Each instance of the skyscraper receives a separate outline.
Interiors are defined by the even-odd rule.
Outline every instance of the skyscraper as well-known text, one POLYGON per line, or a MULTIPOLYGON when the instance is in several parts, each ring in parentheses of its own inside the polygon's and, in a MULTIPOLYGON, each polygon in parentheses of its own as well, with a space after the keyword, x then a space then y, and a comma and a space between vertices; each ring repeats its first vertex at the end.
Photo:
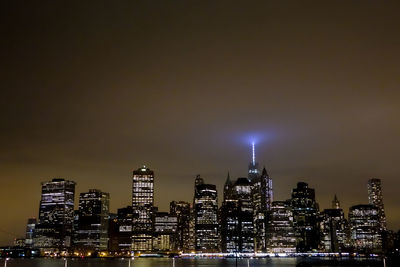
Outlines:
POLYGON ((340 203, 336 195, 335 193, 334 198, 332 202, 332 209, 340 209, 340 203))
POLYGON ((265 166, 260 174, 258 167, 258 164, 256 160, 255 143, 253 142, 251 147, 252 155, 251 161, 249 165, 248 172, 248 177, 251 183, 252 187, 252 196, 254 215, 254 238, 255 248, 254 248, 256 252, 266 252, 267 238, 267 227, 269 212, 271 208, 271 204, 273 200, 272 180, 268 174, 265 166))
POLYGON ((340 207, 339 201, 335 193, 334 198, 332 202, 332 208, 323 210, 320 214, 320 223, 321 241, 321 245, 322 249, 326 252, 339 252, 343 251, 347 244, 347 235, 346 231, 347 227, 347 222, 345 219, 343 210, 340 207))
POLYGON ((239 236, 240 234, 238 214, 238 204, 236 200, 231 199, 229 200, 224 200, 221 207, 221 248, 222 252, 227 253, 235 253, 239 252, 239 236))
POLYGON ((59 178, 56 178, 51 181, 42 183, 42 191, 39 212, 39 222, 36 226, 35 229, 34 247, 52 250, 63 250, 71 246, 72 232, 74 216, 74 208, 75 182, 59 178))
POLYGON ((133 172, 132 195, 132 209, 133 213, 132 222, 132 249, 135 251, 152 251, 153 225, 154 196, 154 172, 145 166, 134 171, 133 172))
POLYGON ((296 253, 296 237, 293 225, 293 216, 292 209, 290 205, 290 201, 273 201, 272 204, 270 213, 269 222, 267 244, 267 251, 271 253, 296 253))
POLYGON ((294 225, 298 242, 297 243, 297 248, 299 252, 304 252, 311 251, 314 249, 318 249, 319 241, 319 236, 318 217, 319 207, 315 200, 315 189, 309 188, 307 183, 303 182, 297 183, 297 187, 292 190, 291 207, 292 205, 294 220, 294 225))
POLYGON ((273 201, 272 180, 268 174, 266 168, 264 167, 261 174, 251 180, 252 184, 252 196, 254 208, 254 216, 255 238, 255 252, 265 252, 267 243, 267 230, 272 201, 273 201))
POLYGON ((90 189, 89 191, 80 194, 78 216, 78 230, 76 236, 77 240, 74 242, 78 249, 85 252, 91 252, 107 250, 108 244, 108 228, 109 206, 109 194, 96 189, 90 189))
POLYGON ((178 220, 177 216, 170 214, 166 212, 155 212, 154 219, 154 233, 153 250, 158 251, 170 251, 174 250, 176 239, 177 230, 178 224, 178 220))
POLYGON ((227 253, 235 253, 239 252, 239 232, 238 205, 238 200, 234 192, 234 184, 230 178, 229 172, 224 186, 223 199, 222 205, 220 210, 221 234, 221 246, 222 252, 227 253))
POLYGON ((238 178, 234 185, 234 192, 237 203, 238 234, 238 251, 245 253, 254 253, 254 238, 255 234, 254 229, 254 223, 253 219, 254 211, 254 207, 252 199, 252 185, 248 178, 238 178))
POLYGON ((34 233, 37 222, 37 219, 35 218, 29 218, 27 224, 26 231, 25 246, 28 247, 33 247, 34 233))
POLYGON ((231 253, 241 252, 250 253, 254 252, 254 235, 255 237, 253 215, 254 217, 254 205, 252 195, 252 184, 248 178, 238 178, 233 184, 228 174, 224 189, 224 200, 221 209, 221 228, 222 252, 231 253))
POLYGON ((182 201, 172 201, 170 204, 170 214, 177 217, 177 229, 175 246, 175 250, 180 251, 189 252, 193 246, 191 243, 190 230, 190 224, 192 209, 190 203, 182 201))
POLYGON ((376 178, 373 178, 368 181, 368 196, 369 204, 373 205, 377 207, 379 211, 379 222, 381 231, 387 230, 386 229, 386 219, 383 200, 382 188, 381 184, 381 180, 376 178))
POLYGON ((198 174, 195 181, 194 205, 193 203, 195 218, 195 247, 196 251, 203 252, 219 252, 219 235, 218 212, 218 207, 217 190, 215 185, 209 184, 204 184, 204 180, 198 174))
POLYGON ((248 178, 251 180, 258 177, 259 176, 258 163, 256 162, 255 151, 255 144, 253 141, 252 146, 252 158, 250 164, 249 162, 248 171, 248 178))
POLYGON ((117 211, 116 222, 116 238, 118 246, 118 251, 124 253, 122 254, 130 253, 132 245, 132 227, 133 215, 132 206, 126 206, 128 207, 118 209, 117 211))
POLYGON ((351 242, 356 251, 365 252, 380 252, 382 248, 382 238, 380 233, 379 210, 378 206, 372 205, 358 205, 350 207, 349 212, 349 220, 350 228, 351 242))

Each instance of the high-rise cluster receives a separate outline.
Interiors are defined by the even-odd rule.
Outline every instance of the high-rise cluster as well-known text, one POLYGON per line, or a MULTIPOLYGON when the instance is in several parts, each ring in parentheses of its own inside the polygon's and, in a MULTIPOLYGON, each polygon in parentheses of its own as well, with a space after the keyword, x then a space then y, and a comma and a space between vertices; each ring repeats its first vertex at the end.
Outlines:
POLYGON ((363 204, 350 207, 347 220, 336 195, 334 195, 331 208, 320 211, 316 198, 315 190, 304 182, 298 182, 289 199, 273 201, 273 193, 272 180, 265 167, 260 170, 255 158, 255 148, 253 143, 252 148, 252 158, 248 167, 247 177, 232 178, 228 172, 223 189, 222 205, 219 207, 217 186, 208 183, 198 174, 194 180, 193 202, 172 201, 168 212, 159 211, 154 205, 154 194, 155 172, 145 166, 134 170, 132 174, 132 205, 118 209, 116 214, 109 211, 110 194, 94 188, 80 194, 78 208, 74 210, 75 182, 57 178, 51 181, 42 183, 42 193, 39 211, 39 219, 29 219, 26 231, 25 247, 40 249, 42 253, 74 253, 81 256, 104 254, 109 255, 130 255, 134 253, 180 253, 265 253, 326 252, 349 252, 353 251, 372 252, 381 252, 384 246, 387 233, 381 181, 375 178, 368 181, 368 194, 369 204, 363 204))

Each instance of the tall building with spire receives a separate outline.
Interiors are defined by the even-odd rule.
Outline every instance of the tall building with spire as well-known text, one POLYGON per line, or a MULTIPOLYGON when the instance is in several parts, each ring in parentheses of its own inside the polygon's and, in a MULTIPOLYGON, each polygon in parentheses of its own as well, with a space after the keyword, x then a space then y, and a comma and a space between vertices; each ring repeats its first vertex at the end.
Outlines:
POLYGON ((226 180, 224 186, 224 200, 227 200, 232 198, 233 188, 234 183, 233 182, 230 177, 230 173, 228 172, 226 180))
POLYGON ((223 198, 222 206, 220 210, 221 218, 220 217, 221 225, 221 246, 222 252, 227 253, 234 253, 239 252, 239 240, 238 235, 239 231, 238 206, 238 201, 234 193, 234 184, 230 178, 229 171, 227 177, 224 187, 223 198))
POLYGON ((382 189, 381 180, 376 178, 373 178, 368 181, 368 196, 369 204, 377 207, 379 212, 379 222, 381 230, 386 230, 386 219, 384 207, 382 189))
POLYGON ((256 144, 252 143, 252 159, 249 165, 248 177, 251 182, 252 186, 252 197, 253 207, 254 213, 253 218, 255 237, 254 235, 255 251, 258 252, 265 252, 267 249, 267 227, 269 219, 270 212, 273 199, 272 180, 269 175, 265 167, 263 169, 261 173, 259 172, 258 167, 258 163, 256 162, 255 151, 255 145, 256 144))
POLYGON ((340 209, 340 203, 338 199, 336 194, 335 193, 334 198, 332 202, 332 209, 340 209))
POLYGON ((344 250, 347 244, 347 222, 344 216, 344 212, 340 207, 339 201, 335 193, 332 203, 332 209, 324 209, 320 214, 320 226, 321 248, 326 252, 340 252, 344 250))
POLYGON ((258 177, 259 176, 258 163, 256 162, 255 153, 255 144, 253 141, 252 146, 252 159, 250 163, 249 162, 248 171, 248 177, 250 180, 250 181, 258 177))
POLYGON ((132 219, 132 249, 135 251, 151 251, 152 247, 153 231, 154 227, 153 222, 154 200, 154 172, 145 166, 134 171, 133 170, 132 187, 132 210, 133 214, 132 219))

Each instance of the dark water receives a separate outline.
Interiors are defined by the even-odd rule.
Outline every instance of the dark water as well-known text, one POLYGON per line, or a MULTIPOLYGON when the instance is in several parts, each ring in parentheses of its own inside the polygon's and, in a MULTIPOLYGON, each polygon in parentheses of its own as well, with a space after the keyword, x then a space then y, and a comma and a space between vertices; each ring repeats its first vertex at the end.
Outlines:
MULTIPOLYGON (((188 266, 188 267, 227 266, 241 266, 239 267, 258 266, 278 267, 289 266, 341 266, 383 266, 381 262, 377 261, 370 263, 363 261, 351 262, 332 262, 328 260, 312 260, 297 258, 275 258, 253 259, 238 259, 237 264, 235 259, 175 259, 175 260, 168 258, 138 258, 131 261, 130 267, 165 267, 167 266, 174 267, 188 266)), ((68 267, 129 267, 129 263, 127 259, 68 259, 67 264, 68 267)), ((65 261, 62 259, 51 259, 42 258, 38 259, 10 259, 7 263, 7 267, 65 267, 65 261)), ((0 267, 4 267, 4 259, 0 259, 0 267)))

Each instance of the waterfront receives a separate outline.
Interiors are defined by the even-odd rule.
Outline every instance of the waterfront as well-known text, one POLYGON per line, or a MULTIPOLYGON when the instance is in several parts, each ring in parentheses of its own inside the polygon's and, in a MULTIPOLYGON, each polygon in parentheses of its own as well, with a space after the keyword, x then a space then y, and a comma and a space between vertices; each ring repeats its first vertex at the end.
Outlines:
MULTIPOLYGON (((41 258, 29 259, 23 259, 8 259, 6 267, 13 267, 91 267, 133 267, 137 266, 144 267, 165 267, 169 266, 174 267, 186 266, 190 267, 227 266, 243 266, 241 267, 256 266, 281 267, 286 266, 335 266, 339 265, 339 263, 326 259, 285 258, 271 258, 249 259, 238 259, 236 264, 236 259, 232 258, 226 259, 188 259, 154 258, 138 258, 130 261, 126 259, 68 259, 66 263, 64 259, 41 258)), ((357 260, 351 262, 345 261, 341 261, 340 266, 383 266, 382 262, 377 260, 367 262, 364 260, 357 260)), ((1 266, 4 266, 4 259, 1 259, 1 266)))

